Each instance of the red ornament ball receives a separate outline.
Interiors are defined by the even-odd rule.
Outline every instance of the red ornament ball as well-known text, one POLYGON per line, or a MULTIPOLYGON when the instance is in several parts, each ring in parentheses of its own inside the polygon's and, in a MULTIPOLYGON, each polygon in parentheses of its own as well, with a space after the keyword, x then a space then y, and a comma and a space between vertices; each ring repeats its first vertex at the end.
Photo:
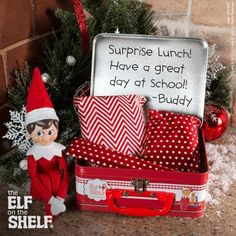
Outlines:
POLYGON ((227 111, 222 107, 217 106, 213 104, 207 104, 205 107, 203 130, 203 131, 205 138, 206 141, 212 141, 217 139, 223 135, 223 134, 226 130, 228 126, 228 122, 229 120, 227 111))

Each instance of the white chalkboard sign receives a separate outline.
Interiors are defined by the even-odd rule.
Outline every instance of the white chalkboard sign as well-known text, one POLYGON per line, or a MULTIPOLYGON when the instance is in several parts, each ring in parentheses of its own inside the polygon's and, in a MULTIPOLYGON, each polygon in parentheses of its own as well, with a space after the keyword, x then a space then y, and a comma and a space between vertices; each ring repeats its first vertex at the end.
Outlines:
POLYGON ((167 110, 195 115, 199 117, 203 117, 207 64, 207 55, 208 47, 206 42, 197 38, 177 38, 134 35, 110 34, 100 34, 94 39, 93 48, 91 95, 98 96, 123 95, 134 94, 143 95, 149 98, 148 104, 149 108, 167 110))

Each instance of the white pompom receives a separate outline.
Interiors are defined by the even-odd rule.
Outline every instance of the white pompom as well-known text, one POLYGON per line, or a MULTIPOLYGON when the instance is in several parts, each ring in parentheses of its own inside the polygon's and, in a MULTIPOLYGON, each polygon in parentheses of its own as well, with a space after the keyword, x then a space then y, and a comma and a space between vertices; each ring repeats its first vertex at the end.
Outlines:
POLYGON ((19 164, 20 168, 23 170, 28 170, 28 168, 27 159, 23 159, 19 164))
POLYGON ((44 83, 47 84, 49 83, 50 79, 50 77, 48 73, 43 73, 41 76, 44 83))
POLYGON ((76 62, 76 60, 74 56, 70 55, 66 57, 66 63, 71 66, 74 66, 76 62))

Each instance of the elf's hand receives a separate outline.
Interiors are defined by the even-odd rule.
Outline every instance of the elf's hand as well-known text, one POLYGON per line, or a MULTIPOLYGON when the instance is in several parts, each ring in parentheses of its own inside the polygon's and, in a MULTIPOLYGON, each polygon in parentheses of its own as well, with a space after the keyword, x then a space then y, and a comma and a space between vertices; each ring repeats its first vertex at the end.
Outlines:
POLYGON ((66 208, 63 202, 59 200, 53 196, 52 196, 49 201, 48 203, 51 205, 51 211, 52 215, 57 215, 61 213, 66 211, 66 208))
POLYGON ((57 199, 62 203, 64 203, 65 199, 58 196, 55 198, 57 199))

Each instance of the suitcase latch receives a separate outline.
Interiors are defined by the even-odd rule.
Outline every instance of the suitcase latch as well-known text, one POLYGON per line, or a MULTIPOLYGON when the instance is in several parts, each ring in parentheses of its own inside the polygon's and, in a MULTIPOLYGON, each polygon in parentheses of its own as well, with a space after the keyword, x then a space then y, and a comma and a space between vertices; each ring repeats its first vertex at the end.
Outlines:
POLYGON ((146 190, 147 184, 148 186, 149 181, 145 179, 132 179, 131 183, 134 187, 134 190, 139 193, 144 192, 146 190))

